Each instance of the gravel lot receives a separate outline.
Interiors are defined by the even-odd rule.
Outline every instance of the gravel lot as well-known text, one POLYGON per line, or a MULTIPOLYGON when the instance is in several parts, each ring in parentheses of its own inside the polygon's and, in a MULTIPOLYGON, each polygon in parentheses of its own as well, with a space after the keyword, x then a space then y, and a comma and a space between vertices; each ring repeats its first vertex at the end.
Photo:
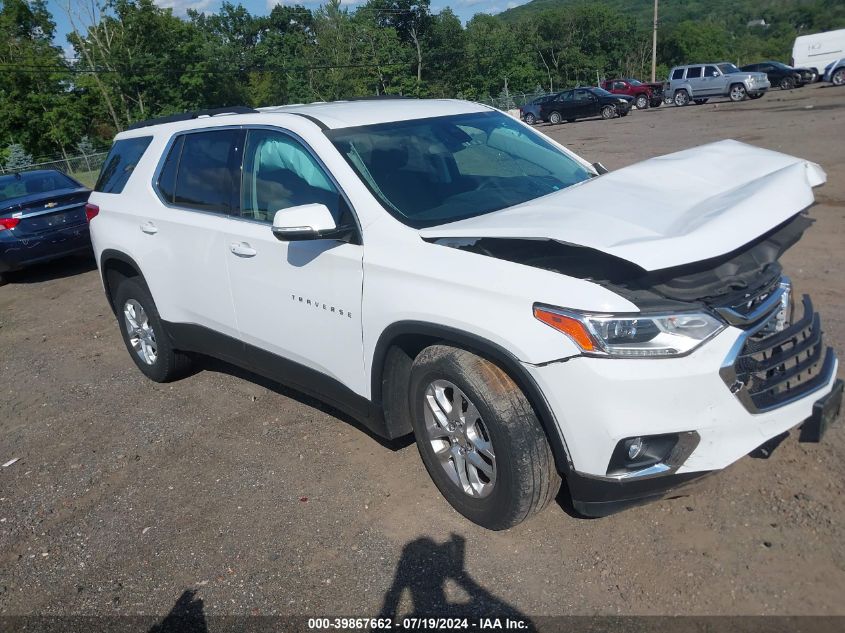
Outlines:
MULTIPOLYGON (((15 275, 0 291, 0 462, 19 461, 0 470, 0 614, 165 615, 178 603, 210 616, 236 614, 359 615, 509 611, 530 616, 567 614, 845 614, 845 431, 841 419, 820 445, 798 444, 793 434, 767 459, 745 459, 680 496, 598 520, 575 519, 561 502, 511 532, 490 533, 469 523, 447 505, 428 478, 413 443, 383 444, 321 404, 226 365, 208 361, 201 372, 171 385, 146 381, 127 355, 92 263, 73 259, 15 275)), ((822 313, 829 343, 845 354, 845 148, 845 89, 816 86, 788 92, 776 91, 757 101, 651 109, 612 121, 593 120, 539 128, 586 157, 612 168, 717 139, 732 138, 811 159, 826 168, 830 182, 817 192, 816 223, 784 260, 800 291, 809 291, 822 313)), ((642 200, 643 211, 669 204, 672 200, 642 200)))

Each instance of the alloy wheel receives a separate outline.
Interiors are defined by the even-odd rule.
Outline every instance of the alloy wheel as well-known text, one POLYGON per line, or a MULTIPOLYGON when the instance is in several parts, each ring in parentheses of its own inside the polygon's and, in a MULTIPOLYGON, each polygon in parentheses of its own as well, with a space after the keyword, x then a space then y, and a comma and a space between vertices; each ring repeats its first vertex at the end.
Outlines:
POLYGON ((496 460, 491 438, 478 410, 465 393, 452 382, 440 379, 430 383, 425 391, 424 417, 429 441, 435 456, 453 484, 470 497, 483 498, 492 493, 496 482, 496 460))
POLYGON ((128 299, 123 306, 124 322, 129 341, 134 351, 146 365, 153 365, 158 359, 156 337, 146 312, 139 302, 133 299, 128 299))
POLYGON ((843 69, 839 69, 832 75, 831 80, 834 85, 840 86, 845 85, 845 68, 841 68, 843 69))
POLYGON ((744 86, 740 85, 734 85, 730 91, 730 100, 737 102, 744 100, 746 93, 744 86))

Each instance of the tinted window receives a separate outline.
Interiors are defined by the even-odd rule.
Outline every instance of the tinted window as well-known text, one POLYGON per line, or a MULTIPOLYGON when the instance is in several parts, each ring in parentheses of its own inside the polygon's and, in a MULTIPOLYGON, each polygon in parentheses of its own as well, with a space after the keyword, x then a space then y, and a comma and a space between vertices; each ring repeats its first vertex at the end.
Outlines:
POLYGON ((179 136, 172 146, 164 163, 158 179, 158 189, 163 198, 169 203, 173 203, 175 190, 177 170, 178 167, 184 140, 184 136, 179 136))
POLYGON ((690 67, 687 70, 686 78, 698 78, 702 76, 702 67, 690 67))
POLYGON ((152 136, 139 137, 119 140, 114 143, 107 157, 95 186, 95 191, 106 193, 121 193, 135 167, 152 140, 152 136))
POLYGON ((626 89, 626 85, 624 82, 620 81, 615 81, 617 82, 614 82, 612 87, 613 89, 622 90, 626 89))
POLYGON ((575 90, 575 100, 580 102, 583 101, 588 101, 590 98, 590 94, 585 90, 575 90))
POLYGON ((679 68, 674 70, 672 74, 672 78, 673 80, 682 79, 683 77, 683 72, 684 72, 683 68, 679 68))
POLYGON ((282 133, 269 130, 251 130, 248 134, 244 156, 244 161, 241 212, 242 217, 267 222, 272 222, 276 212, 290 207, 320 202, 328 207, 339 225, 345 223, 342 218, 345 204, 338 191, 321 166, 308 151, 296 140, 282 133))
POLYGON ((527 129, 507 115, 496 112, 479 113, 438 117, 332 130, 326 134, 363 181, 388 211, 404 223, 417 228, 445 223, 488 213, 553 193, 589 178, 590 174, 583 166, 548 141, 545 136, 527 129))
POLYGON ((239 179, 239 142, 243 133, 237 129, 185 134, 176 180, 174 200, 175 205, 213 212, 228 213, 232 211, 239 179))
POLYGON ((716 67, 714 66, 706 66, 704 70, 704 76, 707 77, 715 77, 719 75, 719 73, 716 67))
POLYGON ((44 171, 26 172, 17 174, 0 176, 0 202, 4 202, 13 198, 20 197, 66 189, 73 189, 81 187, 80 184, 57 171, 46 170, 44 171))

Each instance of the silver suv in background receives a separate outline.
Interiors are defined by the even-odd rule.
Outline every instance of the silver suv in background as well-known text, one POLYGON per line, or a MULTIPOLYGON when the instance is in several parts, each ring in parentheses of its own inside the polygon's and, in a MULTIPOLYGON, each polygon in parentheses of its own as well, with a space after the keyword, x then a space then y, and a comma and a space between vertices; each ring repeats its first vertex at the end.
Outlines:
POLYGON ((754 99, 762 97, 771 85, 766 73, 742 71, 732 63, 722 62, 723 63, 695 64, 674 67, 671 71, 665 87, 664 98, 666 102, 672 102, 678 106, 686 106, 691 100, 700 105, 713 97, 727 97, 736 102, 742 101, 747 97, 754 99))

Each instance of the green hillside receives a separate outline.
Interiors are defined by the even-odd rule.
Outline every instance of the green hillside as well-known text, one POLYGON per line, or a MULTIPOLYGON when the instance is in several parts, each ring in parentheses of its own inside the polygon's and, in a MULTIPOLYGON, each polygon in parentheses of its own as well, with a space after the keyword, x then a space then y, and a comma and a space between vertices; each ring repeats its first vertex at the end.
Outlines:
MULTIPOLYGON (((704 21, 717 23, 733 29, 745 28, 750 20, 763 19, 773 28, 788 26, 799 32, 812 32, 845 26, 845 3, 840 0, 661 0, 660 5, 660 20, 662 25, 668 26, 685 21, 704 21)), ((499 14, 500 19, 513 22, 536 15, 544 11, 570 8, 585 4, 585 0, 532 0, 532 1, 499 14)), ((590 5, 601 5, 635 19, 638 23, 651 24, 653 12, 653 0, 591 0, 590 5)))

